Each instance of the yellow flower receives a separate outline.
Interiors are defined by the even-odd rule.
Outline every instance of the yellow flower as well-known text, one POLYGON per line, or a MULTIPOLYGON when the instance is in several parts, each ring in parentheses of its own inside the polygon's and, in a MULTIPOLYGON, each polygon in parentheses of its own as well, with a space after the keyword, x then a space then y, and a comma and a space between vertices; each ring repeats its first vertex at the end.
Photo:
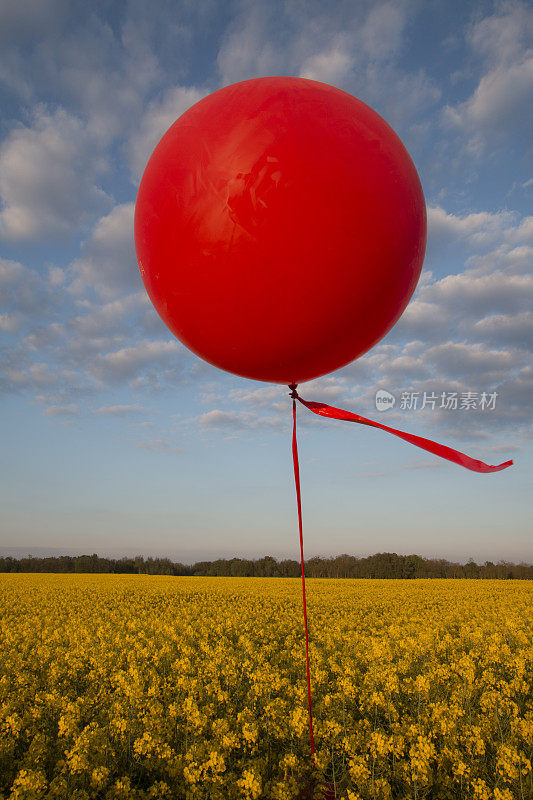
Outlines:
MULTIPOLYGON (((5 774, 0 775, 0 796, 15 800, 105 797, 109 800, 155 800, 178 797, 188 800, 294 800, 311 768, 300 583, 292 579, 221 579, 131 575, 1 574, 0 579, 0 755, 5 774)), ((409 798, 438 795, 483 800, 510 800, 527 794, 531 772, 530 745, 533 735, 533 710, 529 705, 528 667, 533 649, 533 584, 528 581, 427 580, 383 581, 310 579, 308 592, 311 678, 315 727, 316 767, 323 781, 334 775, 339 798, 343 800, 409 798)))

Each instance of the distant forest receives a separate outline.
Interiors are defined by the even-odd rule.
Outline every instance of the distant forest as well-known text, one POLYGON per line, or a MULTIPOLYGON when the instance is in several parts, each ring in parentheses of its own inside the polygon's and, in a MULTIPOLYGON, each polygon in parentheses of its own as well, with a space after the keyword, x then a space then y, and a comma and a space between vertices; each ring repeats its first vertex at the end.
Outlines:
MULTIPOLYGON (((192 565, 185 565, 166 558, 146 558, 139 556, 132 558, 111 559, 93 555, 42 557, 29 556, 25 558, 0 557, 0 572, 97 573, 164 575, 175 576, 266 577, 299 577, 301 573, 300 563, 294 560, 278 560, 269 556, 254 560, 236 558, 197 562, 192 565)), ((430 559, 415 555, 399 555, 395 553, 379 553, 363 558, 347 555, 329 558, 313 557, 305 562, 305 576, 314 578, 465 578, 533 579, 533 565, 522 563, 517 565, 504 561, 495 563, 488 561, 480 566, 471 559, 464 565, 441 559, 430 559)))

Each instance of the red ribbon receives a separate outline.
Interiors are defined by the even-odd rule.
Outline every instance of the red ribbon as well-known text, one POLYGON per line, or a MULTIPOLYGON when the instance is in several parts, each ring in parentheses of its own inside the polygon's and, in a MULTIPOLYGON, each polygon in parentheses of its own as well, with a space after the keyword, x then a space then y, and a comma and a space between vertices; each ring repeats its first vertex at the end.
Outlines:
POLYGON ((512 465, 512 460, 494 466, 475 459, 449 447, 425 438, 404 432, 376 422, 351 412, 321 403, 305 401, 298 395, 295 385, 289 387, 292 391, 291 396, 315 414, 334 419, 354 422, 380 429, 399 437, 412 444, 433 454, 478 473, 490 473, 502 470, 512 465))
MULTIPOLYGON (((304 562, 302 508, 296 430, 296 400, 317 415, 334 419, 359 423, 380 429, 399 437, 412 444, 433 454, 478 473, 488 473, 500 471, 512 465, 512 460, 493 466, 472 458, 458 451, 425 438, 404 432, 376 422, 351 412, 321 403, 303 400, 298 394, 296 385, 290 385, 291 393, 293 400, 293 425, 292 448, 299 526, 304 623, 305 633, 307 685, 311 755, 314 765, 315 747, 313 731, 308 639, 308 630, 306 600, 304 562)), ((326 785, 326 796, 329 789, 326 785)))
POLYGON ((292 447, 294 473, 296 490, 299 526, 301 564, 302 587, 303 601, 303 610, 305 631, 306 663, 308 703, 309 721, 311 749, 312 760, 314 759, 315 749, 312 718, 312 707, 309 660, 308 637, 308 631, 305 582, 303 540, 303 527, 300 484, 296 428, 296 402, 293 398, 293 424, 292 447))

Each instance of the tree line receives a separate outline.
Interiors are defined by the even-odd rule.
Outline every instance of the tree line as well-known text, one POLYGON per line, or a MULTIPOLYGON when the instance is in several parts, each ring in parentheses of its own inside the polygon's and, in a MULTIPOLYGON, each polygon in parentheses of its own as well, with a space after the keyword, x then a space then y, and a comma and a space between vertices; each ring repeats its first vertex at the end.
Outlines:
MULTIPOLYGON (((0 557, 0 572, 99 573, 163 575, 176 576, 252 577, 299 577, 301 573, 300 562, 291 559, 278 560, 270 556, 252 560, 237 558, 202 561, 187 565, 164 558, 142 557, 113 559, 91 555, 44 557, 29 556, 24 558, 0 557)), ((367 557, 358 557, 345 554, 330 558, 314 557, 305 561, 305 576, 312 578, 464 578, 533 579, 533 565, 524 563, 514 564, 506 561, 477 563, 471 558, 465 565, 443 559, 426 558, 416 555, 399 555, 395 553, 378 553, 367 557)))

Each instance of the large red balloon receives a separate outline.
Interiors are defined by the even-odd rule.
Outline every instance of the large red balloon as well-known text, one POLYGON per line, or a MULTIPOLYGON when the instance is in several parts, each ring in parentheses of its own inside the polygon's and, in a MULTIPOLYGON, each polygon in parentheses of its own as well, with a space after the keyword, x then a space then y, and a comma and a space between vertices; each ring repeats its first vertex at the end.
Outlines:
POLYGON ((135 210, 135 242, 140 271, 153 304, 168 327, 193 352, 220 368, 248 378, 286 384, 304 382, 340 368, 367 351, 387 333, 401 315, 416 286, 424 256, 426 237, 425 203, 418 175, 406 149, 389 125, 367 105, 342 90, 305 78, 274 77, 248 80, 223 88, 195 104, 170 127, 152 154, 142 178, 135 210))

